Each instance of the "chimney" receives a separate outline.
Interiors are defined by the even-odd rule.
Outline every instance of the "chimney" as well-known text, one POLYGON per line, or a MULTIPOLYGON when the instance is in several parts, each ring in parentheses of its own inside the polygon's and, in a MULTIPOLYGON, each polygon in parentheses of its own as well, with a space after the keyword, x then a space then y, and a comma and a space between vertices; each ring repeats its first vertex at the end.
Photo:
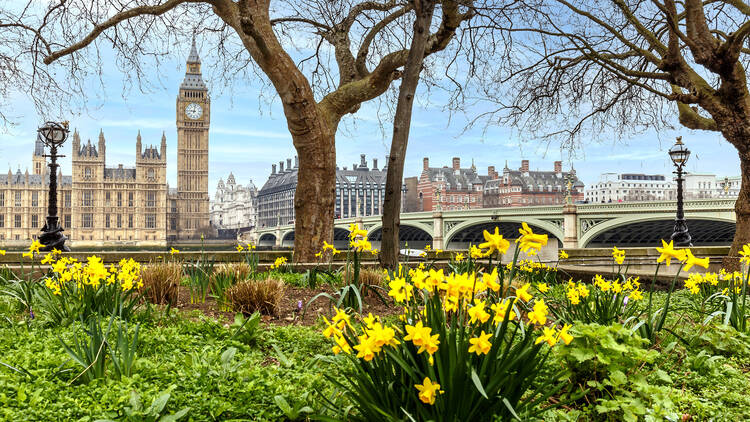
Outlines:
POLYGON ((561 174, 562 172, 562 161, 555 161, 554 164, 554 172, 557 174, 561 174))
POLYGON ((299 168, 299 160, 297 155, 296 154, 294 158, 295 166, 293 167, 298 168, 299 168))
POLYGON ((429 159, 428 157, 424 157, 423 160, 423 169, 424 171, 428 170, 429 166, 429 159))
POLYGON ((360 158, 361 162, 360 163, 360 167, 365 168, 367 168, 366 157, 366 155, 364 154, 360 154, 360 158))
POLYGON ((275 175, 276 173, 276 164, 272 164, 272 173, 270 174, 275 175))
POLYGON ((284 173, 284 163, 285 162, 281 161, 279 163, 279 173, 284 173))
POLYGON ((522 160, 522 164, 520 170, 520 171, 525 173, 529 172, 529 160, 522 160))
POLYGON ((355 162, 352 166, 352 170, 357 170, 357 165, 355 162))
POLYGON ((373 161, 373 170, 378 170, 378 162, 377 158, 374 158, 373 161))
POLYGON ((499 178, 496 176, 498 176, 496 172, 495 171, 495 167, 493 166, 489 166, 488 169, 488 175, 489 179, 493 180, 499 178))
POLYGON ((458 157, 453 157, 452 162, 452 166, 453 170, 459 170, 460 168, 460 158, 458 157))
POLYGON ((385 158, 385 164, 383 168, 384 171, 387 170, 389 163, 390 159, 390 155, 386 155, 385 158))
POLYGON ((292 159, 290 158, 288 159, 287 160, 287 169, 288 171, 292 171, 292 159))

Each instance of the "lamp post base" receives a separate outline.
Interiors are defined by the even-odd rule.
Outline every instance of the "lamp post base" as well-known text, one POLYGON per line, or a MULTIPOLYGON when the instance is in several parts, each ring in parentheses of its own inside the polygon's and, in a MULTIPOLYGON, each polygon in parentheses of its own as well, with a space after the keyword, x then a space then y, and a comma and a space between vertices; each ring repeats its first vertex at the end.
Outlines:
POLYGON ((54 249, 65 252, 70 252, 70 248, 65 243, 67 239, 63 233, 63 228, 58 223, 58 217, 49 217, 48 215, 46 224, 42 229, 42 234, 38 237, 43 246, 42 251, 51 251, 54 249))
POLYGON ((675 246, 686 247, 692 247, 692 239, 689 233, 687 225, 685 219, 676 219, 675 222, 673 233, 670 237, 670 240, 675 242, 675 246))

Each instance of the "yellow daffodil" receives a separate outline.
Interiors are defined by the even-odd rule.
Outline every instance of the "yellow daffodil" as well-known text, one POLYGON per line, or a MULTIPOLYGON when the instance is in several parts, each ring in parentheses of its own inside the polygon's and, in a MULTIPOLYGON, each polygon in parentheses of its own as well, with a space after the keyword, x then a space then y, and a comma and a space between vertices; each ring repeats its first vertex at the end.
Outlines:
POLYGON ((526 302, 527 302, 532 299, 532 295, 528 293, 528 289, 531 287, 530 283, 526 283, 521 287, 516 289, 516 295, 521 301, 526 302))
POLYGON ((40 249, 43 245, 37 240, 34 240, 30 246, 29 248, 29 252, 38 253, 40 249))
POLYGON ((657 259, 657 263, 660 263, 666 260, 666 265, 669 266, 673 258, 679 261, 685 261, 685 250, 675 250, 673 244, 672 239, 668 244, 662 239, 663 248, 656 248, 657 252, 661 254, 659 258, 657 259))
POLYGON ((4 250, 0 249, 0 255, 5 256, 6 254, 6 250, 4 250))
POLYGON ((612 255, 615 261, 618 265, 622 265, 624 261, 625 257, 625 252, 626 251, 618 249, 615 245, 615 247, 613 247, 612 255))
POLYGON ((43 260, 42 258, 41 264, 50 264, 54 262, 53 254, 51 253, 47 253, 44 258, 43 260))
POLYGON ((29 251, 31 252, 26 252, 21 255, 25 258, 33 259, 33 252, 29 251))
POLYGON ((543 299, 539 299, 539 300, 535 302, 532 312, 529 312, 527 316, 530 322, 537 325, 542 325, 546 324, 547 319, 548 309, 543 299))
POLYGON ((508 313, 508 320, 513 321, 516 317, 516 315, 512 308, 510 309, 509 314, 508 309, 510 302, 509 300, 503 300, 502 302, 491 305, 491 310, 493 310, 495 314, 493 320, 493 322, 496 326, 501 323, 504 319, 507 313, 508 313))
POLYGON ((52 254, 56 256, 60 256, 62 255, 62 251, 56 248, 53 248, 52 250, 52 254))
POLYGON ((244 248, 242 245, 238 244, 235 248, 238 252, 241 252, 245 249, 244 248))
POLYGON ((470 319, 470 323, 474 323, 479 320, 481 323, 485 323, 489 319, 490 315, 489 313, 485 311, 485 302, 481 300, 475 300, 475 303, 473 307, 469 308, 468 312, 470 319))
POLYGON ((741 262, 745 263, 746 264, 750 264, 750 243, 743 246, 743 250, 738 253, 744 258, 741 258, 741 262))
POLYGON ((478 355, 484 354, 488 354, 490 350, 492 345, 489 340, 493 333, 485 333, 483 329, 478 337, 475 337, 470 339, 469 341, 471 345, 469 348, 469 353, 475 353, 478 355))
POLYGON ((413 295, 413 285, 406 282, 405 278, 401 277, 397 277, 389 282, 389 286, 390 290, 388 294, 393 297, 395 301, 400 303, 406 301, 410 300, 413 295))
POLYGON ((431 250, 431 246, 430 244, 426 244, 424 249, 427 251, 430 251, 431 250))
POLYGON ((443 394, 444 390, 440 390, 440 384, 432 382, 429 377, 425 377, 422 384, 416 384, 415 387, 419 392, 419 398, 423 403, 433 405, 435 402, 437 394, 443 394))
POLYGON ((707 269, 709 265, 709 257, 701 258, 696 258, 692 253, 690 249, 685 249, 685 263, 684 270, 687 271, 691 269, 693 265, 697 265, 707 269))
POLYGON ((424 327, 422 321, 418 321, 415 325, 406 325, 405 328, 407 335, 403 337, 404 341, 412 341, 413 345, 420 347, 417 354, 427 351, 427 353, 431 355, 436 352, 440 343, 438 339, 440 334, 431 335, 432 328, 428 327, 424 327))
POLYGON ((643 299, 643 296, 641 291, 639 290, 634 290, 629 294, 630 300, 637 301, 643 299))
POLYGON ((519 245, 522 252, 527 252, 531 250, 535 252, 540 250, 543 246, 547 244, 548 240, 548 236, 540 234, 535 234, 525 221, 522 224, 522 228, 518 229, 521 235, 516 241, 519 245))
POLYGON ((335 336, 333 340, 337 343, 332 348, 333 354, 337 355, 342 352, 350 355, 352 348, 343 336, 335 336))
POLYGON ((179 254, 180 252, 180 251, 176 249, 173 246, 170 250, 170 255, 172 255, 179 254))
POLYGON ((496 251, 498 251, 503 254, 506 253, 510 245, 510 242, 503 238, 503 236, 499 234, 499 228, 495 226, 494 234, 492 234, 486 230, 483 231, 483 235, 485 242, 480 244, 478 248, 484 249, 488 248, 489 249, 486 254, 489 255, 496 251))
POLYGON ((549 291, 549 288, 547 284, 545 283, 539 283, 538 285, 537 283, 537 288, 541 293, 545 293, 549 291))
POLYGON ((561 329, 559 334, 559 338, 567 345, 568 345, 573 341, 574 337, 568 333, 568 330, 573 326, 569 324, 565 324, 561 329))
POLYGON ((538 344, 542 342, 547 342, 550 346, 554 346, 557 342, 558 338, 557 333, 554 327, 545 327, 543 330, 543 334, 536 339, 535 344, 538 344))
POLYGON ((559 253, 559 259, 568 259, 569 257, 568 253, 564 250, 560 250, 559 253))
POLYGON ((457 253, 459 254, 456 254, 455 258, 454 258, 456 262, 462 262, 465 258, 463 254, 461 253, 457 253))

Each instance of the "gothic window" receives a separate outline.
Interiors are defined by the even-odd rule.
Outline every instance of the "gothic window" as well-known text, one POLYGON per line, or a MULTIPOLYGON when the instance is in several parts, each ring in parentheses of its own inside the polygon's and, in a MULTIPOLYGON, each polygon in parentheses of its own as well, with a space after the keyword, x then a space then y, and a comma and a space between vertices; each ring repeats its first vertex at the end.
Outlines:
POLYGON ((129 207, 133 207, 134 205, 134 194, 133 192, 129 192, 128 195, 128 205, 129 207))
POLYGON ((33 193, 32 191, 32 202, 31 206, 34 207, 38 207, 39 205, 38 196, 38 192, 34 191, 33 193))
POLYGON ((4 207, 5 205, 5 194, 4 192, 0 192, 0 207, 4 207))
POLYGON ((21 198, 22 194, 20 191, 16 191, 15 194, 15 207, 21 207, 21 198))
POLYGON ((155 193, 153 192, 148 192, 147 195, 147 207, 155 207, 155 193))
POLYGON ((122 207, 122 194, 123 193, 119 192, 117 194, 117 207, 122 207))
POLYGON ((105 204, 106 206, 110 206, 111 204, 111 192, 107 191, 105 194, 105 204))
POLYGON ((110 228, 110 214, 106 214, 105 217, 105 228, 110 228))
POLYGON ((84 206, 88 207, 93 206, 93 194, 91 190, 85 190, 83 193, 83 206, 84 206))
POLYGON ((117 228, 122 228, 122 214, 117 214, 117 228))
POLYGON ((64 207, 69 208, 71 207, 71 192, 65 192, 64 197, 64 207))
POLYGON ((91 213, 83 213, 82 216, 82 227, 85 228, 92 228, 93 226, 93 214, 91 213))
POLYGON ((70 214, 66 214, 64 218, 64 222, 65 226, 66 227, 70 228, 71 226, 71 216, 70 214))
POLYGON ((147 176, 149 180, 154 180, 155 178, 155 171, 153 168, 149 168, 151 169, 148 169, 147 176))
POLYGON ((146 214, 146 221, 145 221, 147 229, 151 229, 156 228, 156 215, 154 214, 146 214))
POLYGON ((86 167, 84 171, 84 176, 86 179, 90 179, 92 175, 92 171, 90 167, 86 167))
POLYGON ((134 218, 133 214, 129 214, 128 217, 128 228, 133 228, 134 226, 134 218))
POLYGON ((4 227, 5 225, 5 216, 2 214, 0 214, 0 228, 4 227))

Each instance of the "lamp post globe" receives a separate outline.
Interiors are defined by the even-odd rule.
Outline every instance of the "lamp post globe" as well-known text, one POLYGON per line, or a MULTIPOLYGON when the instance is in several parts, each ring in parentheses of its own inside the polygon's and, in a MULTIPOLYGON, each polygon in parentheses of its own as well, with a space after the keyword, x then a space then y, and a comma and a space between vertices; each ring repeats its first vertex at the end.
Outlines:
POLYGON ((683 169, 689 159, 690 153, 689 149, 682 143, 682 137, 677 137, 676 142, 670 149, 668 153, 672 161, 676 168, 675 174, 677 175, 677 209, 674 227, 670 240, 674 241, 676 246, 680 246, 687 247, 692 246, 692 239, 688 229, 684 214, 683 187, 683 169))
POLYGON ((50 154, 44 156, 50 158, 49 187, 48 214, 46 222, 38 239, 43 246, 43 250, 48 251, 55 249, 62 251, 71 251, 65 244, 67 239, 63 234, 63 229, 59 223, 57 203, 57 167, 58 169, 57 158, 64 156, 57 154, 57 150, 65 141, 69 132, 68 126, 68 122, 46 122, 43 126, 38 129, 38 137, 41 142, 50 148, 50 154))

